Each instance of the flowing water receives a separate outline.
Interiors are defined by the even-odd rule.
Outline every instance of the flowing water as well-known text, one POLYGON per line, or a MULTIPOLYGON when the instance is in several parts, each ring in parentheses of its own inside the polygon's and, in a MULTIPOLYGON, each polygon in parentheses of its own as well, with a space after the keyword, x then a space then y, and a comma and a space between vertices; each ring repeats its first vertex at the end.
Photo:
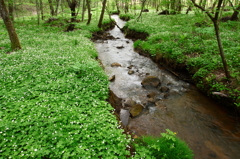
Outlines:
MULTIPOLYGON (((145 106, 144 111, 138 116, 133 118, 129 117, 129 111, 124 109, 121 110, 121 118, 125 123, 130 131, 134 133, 138 136, 145 135, 151 135, 158 136, 167 129, 177 132, 177 136, 186 141, 194 152, 196 159, 240 159, 240 135, 239 120, 235 117, 229 115, 228 111, 218 105, 210 99, 201 93, 192 85, 178 79, 170 73, 165 70, 160 68, 148 58, 142 56, 135 52, 133 48, 133 43, 130 39, 126 39, 121 31, 117 27, 107 32, 116 39, 108 40, 100 40, 96 41, 96 47, 99 54, 99 58, 102 62, 109 77, 115 75, 115 80, 110 84, 110 88, 117 96, 125 101, 130 100, 130 99, 145 106), (169 88, 166 98, 162 92, 155 88, 146 89, 142 87, 141 82, 148 75, 159 77, 162 86, 169 88), (157 106, 148 105, 148 99, 147 95, 154 92, 159 100, 157 106), (111 63, 120 63, 121 67, 111 67, 111 63)), ((112 16, 120 27, 124 26, 125 22, 119 19, 117 15, 112 16)))

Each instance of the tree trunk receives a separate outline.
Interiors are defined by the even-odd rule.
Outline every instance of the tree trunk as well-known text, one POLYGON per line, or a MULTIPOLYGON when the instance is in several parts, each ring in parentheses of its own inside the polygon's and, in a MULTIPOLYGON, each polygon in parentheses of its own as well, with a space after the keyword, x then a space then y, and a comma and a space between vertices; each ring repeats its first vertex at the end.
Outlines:
POLYGON ((16 50, 21 49, 21 46, 16 32, 13 24, 10 17, 5 4, 4 1, 5 0, 0 0, 0 13, 5 25, 8 32, 11 43, 11 46, 12 50, 16 50))
POLYGON ((12 21, 14 21, 14 1, 12 0, 8 0, 8 7, 9 15, 12 21))
POLYGON ((102 9, 101 14, 99 20, 98 27, 101 28, 102 26, 102 21, 103 19, 106 6, 106 1, 108 0, 103 0, 102 5, 102 9))
POLYGON ((50 9, 50 12, 51 16, 54 16, 54 10, 52 0, 48 0, 50 9))
POLYGON ((55 11, 55 15, 57 16, 58 14, 58 10, 61 3, 61 0, 57 0, 57 3, 55 11))
POLYGON ((139 15, 137 19, 135 20, 138 21, 139 21, 140 16, 141 17, 145 4, 146 0, 143 0, 142 3, 141 10, 139 15))
POLYGON ((230 79, 230 74, 226 60, 224 53, 224 52, 220 36, 219 27, 218 22, 216 21, 212 22, 214 23, 215 32, 217 39, 219 50, 222 61, 224 68, 225 74, 228 79, 230 79))
POLYGON ((85 1, 87 0, 83 0, 82 15, 82 21, 84 21, 85 8, 85 1))
POLYGON ((91 13, 91 9, 90 2, 91 4, 90 0, 86 0, 88 11, 88 18, 87 25, 90 24, 92 15, 91 13))
POLYGON ((230 20, 233 21, 237 21, 238 19, 238 15, 240 11, 240 2, 238 6, 236 9, 235 9, 232 15, 230 20))
POLYGON ((41 19, 44 20, 43 5, 42 0, 39 0, 40 4, 40 9, 41 15, 41 19))
POLYGON ((116 6, 118 13, 120 13, 119 4, 118 5, 118 0, 115 0, 116 6))
POLYGON ((69 8, 70 8, 71 12, 71 22, 75 22, 76 20, 77 13, 76 12, 76 8, 78 4, 78 1, 76 0, 67 0, 69 8))
POLYGON ((225 73, 226 78, 229 80, 231 78, 230 73, 228 69, 228 67, 224 53, 224 52, 220 36, 219 26, 219 22, 218 21, 221 8, 221 7, 223 0, 218 0, 218 2, 215 14, 214 15, 214 16, 207 11, 204 7, 196 4, 194 0, 191 0, 195 7, 199 8, 200 9, 207 14, 213 23, 214 24, 214 28, 218 44, 219 51, 222 61, 225 73))
POLYGON ((35 4, 36 2, 36 8, 38 21, 38 26, 40 23, 40 19, 39 8, 39 4, 38 0, 36 0, 35 4))

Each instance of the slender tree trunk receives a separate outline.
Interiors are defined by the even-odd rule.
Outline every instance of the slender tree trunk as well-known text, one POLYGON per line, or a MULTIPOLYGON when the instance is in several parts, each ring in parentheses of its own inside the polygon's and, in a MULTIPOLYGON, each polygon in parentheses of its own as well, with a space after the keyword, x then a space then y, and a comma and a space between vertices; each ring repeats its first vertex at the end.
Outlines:
POLYGON ((82 15, 82 21, 84 21, 85 8, 85 1, 87 0, 83 0, 82 15))
POLYGON ((38 26, 40 23, 40 19, 39 8, 39 4, 38 0, 36 0, 35 4, 36 2, 36 8, 38 21, 38 26))
POLYGON ((224 52, 220 36, 219 27, 219 25, 217 21, 213 22, 214 24, 215 32, 217 39, 219 50, 222 61, 224 68, 225 74, 228 79, 230 79, 230 74, 226 60, 224 53, 224 52))
POLYGON ((54 13, 57 17, 58 13, 58 10, 61 3, 61 0, 57 0, 57 4, 55 9, 55 13, 54 13))
POLYGON ((135 20, 139 21, 140 16, 141 17, 143 9, 144 9, 145 4, 146 0, 143 0, 142 3, 141 10, 139 15, 137 19, 135 20))
POLYGON ((12 21, 14 21, 14 0, 8 0, 8 7, 9 15, 12 21))
POLYGON ((40 9, 41 15, 41 19, 44 20, 44 18, 43 5, 42 0, 39 0, 40 4, 40 9))
POLYGON ((115 0, 116 6, 118 13, 120 13, 119 5, 118 0, 115 0))
POLYGON ((196 4, 194 0, 191 0, 195 7, 199 8, 200 9, 208 15, 212 22, 213 22, 216 36, 218 44, 219 51, 222 61, 225 73, 226 78, 229 79, 231 78, 230 74, 226 60, 224 53, 224 52, 221 40, 219 28, 219 23, 218 21, 221 8, 221 7, 223 0, 218 0, 218 2, 215 14, 214 15, 214 16, 207 11, 204 7, 197 4, 196 4))
POLYGON ((4 0, 0 0, 0 13, 5 25, 8 32, 11 43, 11 46, 12 50, 16 50, 21 49, 21 46, 16 32, 13 24, 9 15, 8 11, 4 2, 4 0))
POLYGON ((52 0, 48 0, 50 9, 50 12, 51 16, 54 16, 54 10, 52 0))
POLYGON ((102 26, 102 21, 103 19, 106 6, 106 4, 107 0, 103 0, 102 5, 102 9, 101 14, 99 20, 98 27, 101 28, 102 26))
POLYGON ((91 1, 90 0, 86 0, 88 11, 88 18, 87 25, 90 24, 92 16, 91 11, 91 6, 90 5, 91 1))

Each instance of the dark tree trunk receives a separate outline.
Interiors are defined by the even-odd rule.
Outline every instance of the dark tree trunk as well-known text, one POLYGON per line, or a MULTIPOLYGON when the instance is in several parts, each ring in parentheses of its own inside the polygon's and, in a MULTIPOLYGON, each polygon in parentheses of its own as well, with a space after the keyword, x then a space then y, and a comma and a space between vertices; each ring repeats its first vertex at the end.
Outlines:
POLYGON ((107 0, 103 0, 102 5, 102 9, 101 14, 99 20, 98 27, 101 28, 102 26, 102 21, 103 19, 106 6, 106 4, 107 0))
POLYGON ((238 19, 238 15, 240 11, 240 3, 238 6, 234 11, 232 15, 230 20, 233 21, 237 21, 238 19))
POLYGON ((69 8, 70 8, 71 12, 71 22, 75 22, 76 20, 77 12, 76 14, 76 9, 78 4, 77 0, 74 0, 70 1, 72 0, 67 0, 69 8))
POLYGON ((90 0, 86 0, 88 11, 88 18, 87 25, 90 24, 92 15, 91 13, 91 9, 90 2, 91 4, 90 0))
POLYGON ((50 9, 50 12, 51 16, 54 16, 54 9, 53 5, 52 0, 48 0, 50 9))
POLYGON ((8 32, 11 43, 11 47, 14 51, 15 50, 21 49, 21 46, 16 32, 13 24, 10 17, 6 6, 4 2, 4 0, 0 0, 0 13, 5 25, 8 32))
POLYGON ((191 6, 189 6, 186 12, 186 14, 190 13, 188 12, 191 11, 191 6))
POLYGON ((43 6, 42 0, 39 0, 40 6, 39 5, 41 14, 41 19, 44 20, 43 6))

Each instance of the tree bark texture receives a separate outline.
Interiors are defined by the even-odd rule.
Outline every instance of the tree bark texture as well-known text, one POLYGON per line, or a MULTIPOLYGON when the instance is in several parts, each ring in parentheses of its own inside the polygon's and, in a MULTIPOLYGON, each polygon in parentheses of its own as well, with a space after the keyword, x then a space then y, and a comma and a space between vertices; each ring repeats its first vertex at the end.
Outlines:
POLYGON ((13 24, 10 17, 4 1, 5 0, 0 0, 0 13, 5 25, 8 32, 11 43, 11 46, 12 50, 16 50, 21 49, 21 46, 16 32, 13 24))

